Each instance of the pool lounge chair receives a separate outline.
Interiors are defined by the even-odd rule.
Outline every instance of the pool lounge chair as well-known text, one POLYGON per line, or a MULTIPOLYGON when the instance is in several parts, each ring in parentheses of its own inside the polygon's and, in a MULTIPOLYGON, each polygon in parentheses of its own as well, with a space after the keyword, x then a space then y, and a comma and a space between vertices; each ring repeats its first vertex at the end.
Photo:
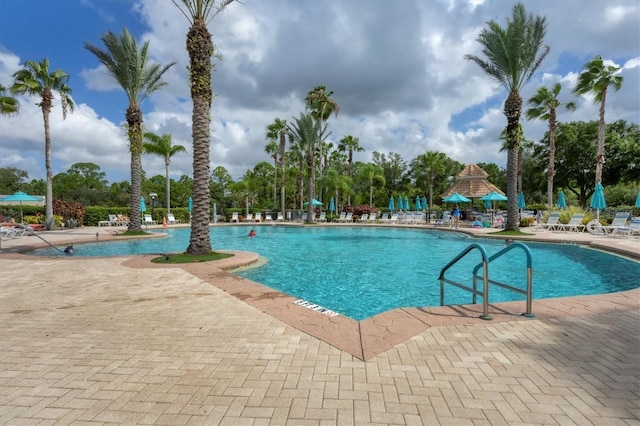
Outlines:
POLYGON ((167 223, 170 224, 177 224, 181 223, 181 221, 176 219, 174 215, 174 214, 169 213, 168 215, 167 213, 167 223))
POLYGON ((368 215, 367 213, 363 213, 360 217, 358 221, 361 223, 366 223, 368 219, 368 215))
POLYGON ((153 220, 152 216, 149 214, 145 214, 144 217, 144 224, 147 225, 157 225, 158 223, 157 221, 153 220))
POLYGON ((238 223, 239 221, 238 212, 234 212, 231 217, 229 221, 230 223, 233 222, 238 223))
POLYGON ((269 222, 272 221, 272 216, 270 214, 266 214, 265 217, 265 222, 269 222))
POLYGON ((282 222, 284 221, 284 217, 282 213, 281 212, 277 214, 277 216, 276 221, 278 222, 282 222))
POLYGON ((336 218, 332 221, 335 222, 344 222, 346 219, 346 212, 341 212, 339 217, 336 218))
POLYGON ((570 220, 567 224, 559 224, 557 229, 564 232, 568 231, 579 232, 583 232, 586 226, 582 223, 583 217, 584 219, 584 214, 574 214, 570 220))
POLYGON ((326 222, 326 212, 322 211, 317 218, 317 222, 326 222))
POLYGON ((393 224, 397 224, 398 222, 399 214, 395 213, 393 214, 392 214, 389 220, 389 223, 393 224))
POLYGON ((374 212, 374 213, 369 214, 368 221, 368 222, 372 223, 376 223, 377 221, 377 213, 374 212))
POLYGON ((353 222, 353 214, 352 212, 348 212, 346 216, 345 221, 346 222, 348 223, 353 222))
POLYGON ((610 234, 618 228, 625 227, 630 214, 629 212, 617 212, 611 224, 606 226, 603 226, 604 230, 607 234, 610 234))
POLYGON ((559 223, 560 213, 558 212, 551 212, 547 220, 547 222, 539 224, 538 226, 545 230, 549 230, 550 231, 555 230, 559 229, 558 228, 561 224, 559 223))
POLYGON ((253 215, 254 214, 250 213, 248 214, 247 214, 243 221, 246 222, 253 222, 254 218, 253 220, 253 215))
POLYGON ((381 223, 385 224, 389 223, 389 214, 387 213, 383 213, 379 221, 379 223, 381 223))
POLYGON ((633 217, 630 221, 629 225, 616 228, 611 234, 612 236, 625 235, 629 238, 637 234, 640 237, 640 217, 633 217))
POLYGON ((261 213, 256 213, 254 219, 255 222, 262 222, 262 218, 261 213))

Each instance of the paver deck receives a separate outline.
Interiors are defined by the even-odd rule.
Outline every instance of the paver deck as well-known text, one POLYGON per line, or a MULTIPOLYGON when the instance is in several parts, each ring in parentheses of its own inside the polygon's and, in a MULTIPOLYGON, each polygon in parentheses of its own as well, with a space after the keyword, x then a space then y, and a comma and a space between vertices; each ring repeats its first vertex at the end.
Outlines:
MULTIPOLYGON (((535 320, 512 315, 522 310, 522 304, 492 304, 493 321, 478 320, 475 306, 399 310, 357 323, 342 317, 326 317, 291 303, 289 297, 229 273, 219 265, 203 264, 167 268, 152 266, 144 255, 125 258, 42 258, 13 254, 16 242, 3 242, 0 262, 0 424, 358 424, 603 424, 640 424, 640 289, 617 294, 534 301, 535 320)), ((109 229, 84 229, 45 234, 56 245, 81 239, 110 239, 109 229)), ((585 241, 638 255, 639 240, 603 239, 579 235, 585 241)), ((252 254, 243 253, 235 259, 244 264, 253 260, 252 254)), ((541 238, 562 239, 562 234, 545 233, 541 238)), ((37 245, 32 237, 23 237, 22 244, 37 245)))

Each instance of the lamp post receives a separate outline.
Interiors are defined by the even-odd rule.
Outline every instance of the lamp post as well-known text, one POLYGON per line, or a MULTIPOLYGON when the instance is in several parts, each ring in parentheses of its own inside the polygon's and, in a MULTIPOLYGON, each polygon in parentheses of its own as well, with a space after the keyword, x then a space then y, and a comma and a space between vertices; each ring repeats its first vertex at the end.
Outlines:
POLYGON ((149 195, 151 199, 152 215, 152 220, 155 220, 154 209, 155 205, 155 201, 157 197, 157 193, 151 192, 149 195))

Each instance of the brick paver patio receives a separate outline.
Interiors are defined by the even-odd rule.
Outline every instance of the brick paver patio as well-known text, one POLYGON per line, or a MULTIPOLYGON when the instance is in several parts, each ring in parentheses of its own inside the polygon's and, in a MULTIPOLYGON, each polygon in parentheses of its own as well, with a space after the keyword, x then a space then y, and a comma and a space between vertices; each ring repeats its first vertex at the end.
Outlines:
MULTIPOLYGON (((534 311, 542 313, 535 319, 504 318, 488 322, 471 316, 465 320, 430 324, 400 343, 395 343, 362 360, 352 354, 311 335, 250 304, 251 299, 266 300, 275 307, 277 296, 233 295, 222 289, 232 283, 243 284, 246 280, 216 268, 196 272, 177 268, 139 268, 140 259, 106 258, 85 259, 25 257, 4 252, 0 258, 0 424, 230 424, 331 424, 350 425, 388 424, 517 425, 521 424, 582 425, 640 425, 640 290, 613 295, 534 302, 534 311)), ((84 238, 79 235, 59 236, 58 240, 84 238)), ((97 231, 86 231, 85 239, 97 231)))

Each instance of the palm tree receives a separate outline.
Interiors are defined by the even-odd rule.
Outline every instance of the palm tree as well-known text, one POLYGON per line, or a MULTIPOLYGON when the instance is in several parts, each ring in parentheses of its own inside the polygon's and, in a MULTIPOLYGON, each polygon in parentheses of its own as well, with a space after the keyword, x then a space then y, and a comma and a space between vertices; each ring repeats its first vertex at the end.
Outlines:
POLYGON ((465 58, 474 62, 490 77, 501 84, 508 93, 504 106, 504 113, 507 119, 506 138, 508 148, 507 167, 507 191, 508 201, 506 230, 517 230, 519 226, 519 216, 517 206, 517 159, 521 135, 519 130, 522 111, 522 99, 520 92, 522 88, 535 72, 549 51, 549 46, 543 46, 543 42, 546 31, 546 18, 527 14, 523 5, 519 3, 513 6, 511 19, 507 19, 507 27, 503 28, 493 20, 487 22, 488 28, 482 30, 476 40, 481 44, 486 60, 474 55, 467 54, 465 58))
POLYGON ((10 89, 11 93, 40 96, 40 102, 36 105, 41 108, 44 122, 45 140, 46 195, 45 200, 46 223, 49 227, 53 222, 53 192, 51 158, 51 141, 49 117, 53 104, 54 92, 57 92, 60 97, 62 107, 63 121, 69 109, 73 113, 74 103, 71 97, 71 89, 68 85, 69 74, 61 69, 49 72, 49 60, 45 58, 42 62, 30 61, 25 61, 25 67, 13 74, 14 82, 10 89))
MULTIPOLYGON (((428 211, 433 208, 433 189, 436 177, 445 177, 446 171, 446 161, 447 157, 444 153, 429 151, 416 157, 412 163, 412 167, 416 181, 424 179, 427 184, 427 190, 429 197, 428 211)), ((428 209, 426 205, 424 209, 428 209)))
POLYGON ((274 140, 270 140, 268 144, 265 147, 265 152, 273 158, 274 162, 274 173, 273 194, 273 200, 275 205, 277 197, 277 192, 278 162, 279 144, 274 140))
MULTIPOLYGON (((309 91, 305 100, 306 108, 311 111, 312 116, 316 119, 317 123, 316 127, 318 131, 322 130, 322 123, 326 122, 331 115, 332 114, 338 115, 340 108, 338 103, 331 98, 333 91, 327 92, 325 86, 320 85, 309 91)), ((322 161, 319 164, 319 172, 322 177, 322 161)), ((318 137, 318 144, 324 141, 324 137, 318 137)), ((315 171, 314 173, 314 197, 315 195, 315 171)))
POLYGON ((213 97, 212 84, 212 63, 211 59, 214 53, 214 47, 211 34, 208 29, 206 24, 235 0, 171 0, 174 4, 189 21, 190 27, 186 37, 186 47, 190 60, 190 86, 193 105, 192 120, 193 156, 193 213, 189 246, 186 251, 191 254, 204 254, 212 251, 209 233, 210 192, 209 179, 210 157, 210 137, 211 106, 213 97))
POLYGON ((307 222, 312 224, 314 216, 314 208, 312 200, 315 198, 315 148, 325 136, 326 128, 326 124, 319 128, 320 122, 311 114, 307 114, 301 113, 299 118, 294 118, 295 123, 290 126, 291 131, 294 135, 303 149, 302 151, 306 153, 307 168, 309 172, 308 179, 308 195, 307 222))
POLYGON ((347 176, 343 174, 338 172, 335 168, 329 168, 323 180, 324 184, 333 191, 333 196, 334 196, 336 212, 340 210, 339 206, 340 202, 340 194, 348 193, 349 189, 353 186, 351 184, 352 180, 347 176))
POLYGON ((160 156, 164 159, 165 167, 166 189, 166 200, 167 216, 170 212, 170 167, 171 157, 180 152, 187 152, 186 148, 181 145, 172 145, 171 134, 166 134, 159 136, 150 132, 148 132, 143 135, 146 140, 143 144, 143 152, 147 154, 154 154, 160 156))
POLYGON ((286 139, 287 133, 291 139, 286 120, 276 118, 273 123, 267 126, 267 138, 273 140, 279 139, 279 152, 281 172, 281 190, 280 192, 281 198, 280 207, 283 218, 285 214, 285 185, 286 181, 285 170, 285 159, 286 139))
POLYGON ((148 41, 139 49, 136 41, 125 27, 119 37, 111 31, 104 34, 101 38, 107 50, 103 50, 89 43, 85 43, 85 48, 94 54, 123 89, 127 97, 129 104, 125 115, 131 156, 131 203, 130 220, 128 230, 136 232, 142 231, 140 215, 140 204, 142 173, 141 156, 143 149, 143 119, 140 107, 143 101, 168 84, 161 78, 164 74, 175 62, 169 64, 163 67, 159 64, 149 64, 148 41))
POLYGON ((373 189, 375 183, 383 187, 386 183, 385 179, 382 173, 378 167, 371 163, 367 163, 360 167, 358 171, 358 175, 366 181, 369 191, 369 206, 373 208, 373 189))
MULTIPOLYGON (((361 152, 365 149, 359 145, 359 138, 355 137, 351 135, 347 135, 341 139, 337 148, 341 152, 348 152, 348 157, 349 177, 353 179, 353 152, 361 152)), ((348 200, 348 205, 351 206, 351 200, 349 195, 348 200)))
POLYGON ((620 89, 623 81, 623 77, 615 74, 619 73, 619 68, 612 65, 605 66, 601 57, 597 54, 590 62, 584 65, 583 71, 578 78, 577 84, 573 91, 575 94, 582 95, 586 94, 590 92, 595 94, 594 103, 600 104, 599 115, 595 182, 601 184, 603 166, 605 159, 605 106, 608 87, 612 86, 616 91, 620 89))
MULTIPOLYGON (((532 107, 526 111, 526 116, 528 120, 539 119, 547 121, 549 130, 549 148, 547 178, 547 204, 551 206, 553 203, 553 185, 555 173, 555 131, 557 124, 557 108, 562 105, 558 97, 561 90, 561 83, 556 83, 550 91, 547 87, 540 87, 535 95, 530 98, 528 102, 532 107)), ((572 111, 576 109, 575 103, 571 102, 565 103, 565 108, 572 111)))
POLYGON ((0 83, 0 115, 11 115, 17 113, 19 109, 19 105, 17 101, 14 97, 7 95, 7 89, 0 83))

